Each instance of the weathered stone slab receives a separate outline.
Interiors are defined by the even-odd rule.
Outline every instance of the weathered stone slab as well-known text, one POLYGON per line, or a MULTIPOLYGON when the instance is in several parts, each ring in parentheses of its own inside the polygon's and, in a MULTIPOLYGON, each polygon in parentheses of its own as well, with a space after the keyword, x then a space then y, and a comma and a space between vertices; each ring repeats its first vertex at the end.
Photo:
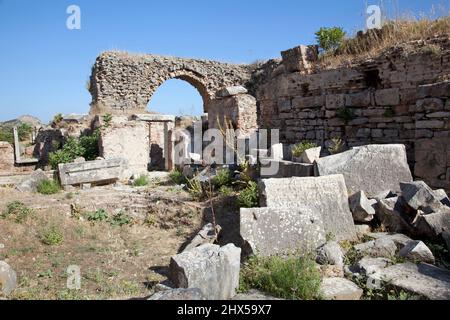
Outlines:
POLYGON ((340 245, 335 241, 331 241, 320 247, 317 251, 316 262, 322 265, 332 265, 344 267, 344 254, 340 245))
POLYGON ((331 175, 322 177, 315 177, 271 179, 262 179, 260 183, 260 188, 261 194, 260 201, 261 207, 291 209, 302 209, 306 208, 315 213, 322 219, 326 234, 333 234, 337 240, 354 239, 356 238, 355 228, 352 215, 349 208, 347 190, 343 175, 331 175))
POLYGON ((232 243, 220 248, 218 245, 207 244, 171 257, 169 278, 176 287, 183 288, 196 288, 200 289, 208 300, 226 300, 231 298, 236 294, 236 290, 239 284, 240 260, 241 249, 236 247, 232 243))
POLYGON ((200 300, 206 300, 202 293, 200 289, 196 288, 191 288, 189 289, 172 289, 159 292, 156 293, 151 296, 148 300, 175 300, 179 301, 200 300))
POLYGON ((304 151, 300 157, 300 161, 301 163, 312 164, 320 158, 321 151, 321 147, 315 147, 317 148, 312 148, 304 151))
POLYGON ((400 183, 400 187, 402 192, 402 196, 405 200, 409 206, 415 210, 422 210, 426 213, 430 213, 441 208, 443 206, 440 200, 435 193, 425 182, 421 181, 417 181, 413 182, 405 183, 400 183))
POLYGON ((399 252, 399 256, 406 258, 414 262, 422 262, 434 264, 435 260, 434 256, 430 249, 421 241, 411 241, 405 245, 399 252))
POLYGON ((61 185, 65 186, 70 185, 80 185, 86 183, 101 183, 119 180, 125 169, 127 169, 127 163, 126 159, 116 158, 115 159, 111 159, 91 161, 80 163, 59 164, 59 174, 61 185))
POLYGON ((450 207, 450 199, 444 189, 437 189, 439 190, 434 190, 434 192, 433 192, 436 198, 440 200, 442 204, 446 205, 446 206, 450 207))
POLYGON ((40 169, 38 169, 23 179, 16 187, 16 189, 22 192, 36 192, 38 184, 43 181, 48 179, 47 175, 40 169))
POLYGON ((16 273, 6 262, 2 261, 0 261, 0 292, 7 296, 8 295, 17 287, 17 277, 16 273))
POLYGON ((4 171, 5 172, 9 172, 13 170, 14 168, 14 150, 12 146, 12 145, 7 142, 0 141, 0 172, 4 171))
POLYGON ((264 178, 278 178, 301 177, 309 177, 314 176, 314 165, 310 164, 299 163, 288 161, 280 160, 264 159, 262 164, 262 168, 271 167, 276 168, 278 165, 278 169, 275 174, 269 175, 265 175, 263 170, 261 170, 261 176, 264 178))
POLYGON ((357 222, 368 222, 372 221, 375 215, 375 210, 372 205, 374 203, 366 197, 364 191, 359 191, 349 198, 350 209, 353 215, 354 220, 357 222))
POLYGON ((175 122, 176 119, 175 116, 171 115, 155 114, 136 114, 131 117, 135 120, 145 121, 154 122, 175 122))
POLYGON ((307 253, 313 251, 318 247, 326 242, 326 236, 321 215, 308 208, 296 209, 250 208, 252 209, 240 208, 240 235, 250 246, 253 252, 261 256, 269 256, 279 254, 301 252, 307 253))
POLYGON ((220 98, 232 96, 240 94, 246 94, 248 91, 245 87, 241 86, 233 86, 231 87, 227 87, 220 90, 216 93, 216 96, 220 98))
POLYGON ((321 290, 323 297, 327 300, 360 300, 360 299, 364 291, 355 284, 351 281, 344 278, 323 278, 321 286, 321 290))
POLYGON ((413 228, 410 224, 408 215, 406 213, 406 204, 402 197, 398 197, 393 198, 383 199, 378 202, 376 206, 376 215, 378 219, 387 230, 391 232, 400 233, 413 233, 413 228))
POLYGON ((360 274, 365 275, 367 276, 377 272, 384 268, 386 268, 391 262, 391 260, 384 258, 380 257, 376 258, 369 257, 365 257, 358 261, 357 264, 351 268, 360 274))
POLYGON ((424 214, 419 216, 416 221, 415 226, 418 234, 425 237, 436 240, 440 237, 443 232, 450 230, 450 208, 444 207, 436 212, 429 214, 424 214))
POLYGON ((406 263, 402 264, 399 264, 383 269, 370 276, 369 279, 373 285, 382 281, 386 282, 399 288, 405 290, 424 296, 432 300, 450 300, 450 271, 427 264, 421 263, 417 265, 412 263, 406 263))
POLYGON ((404 145, 367 145, 369 146, 356 147, 351 150, 339 154, 321 158, 317 162, 316 171, 317 175, 324 176, 334 174, 343 174, 350 195, 363 190, 369 198, 373 197, 387 189, 396 192, 400 191, 399 182, 409 182, 413 180, 407 161, 406 150, 404 145))

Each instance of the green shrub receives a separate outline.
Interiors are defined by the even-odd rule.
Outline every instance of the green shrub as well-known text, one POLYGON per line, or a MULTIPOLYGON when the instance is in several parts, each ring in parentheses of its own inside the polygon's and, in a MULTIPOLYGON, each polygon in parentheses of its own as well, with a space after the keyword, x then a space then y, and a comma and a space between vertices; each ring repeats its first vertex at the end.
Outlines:
POLYGON ((108 128, 110 126, 112 119, 112 115, 110 114, 105 114, 103 117, 103 123, 104 121, 103 127, 108 128))
POLYGON ((395 110, 391 107, 387 108, 383 114, 384 117, 389 118, 394 117, 396 113, 395 114, 395 110))
POLYGON ((68 163, 73 162, 76 158, 80 157, 84 157, 88 161, 94 160, 98 157, 99 153, 98 142, 100 133, 98 129, 91 135, 87 136, 83 136, 78 139, 72 137, 67 139, 66 143, 63 145, 62 149, 56 151, 49 154, 49 163, 53 169, 57 169, 59 163, 68 163))
POLYGON ((53 118, 53 122, 54 124, 58 124, 63 121, 63 115, 60 113, 56 114, 53 118))
POLYGON ((303 153, 305 151, 309 149, 318 147, 319 146, 315 143, 309 142, 302 142, 293 146, 291 150, 293 156, 296 157, 300 157, 303 153))
POLYGON ((59 183, 53 180, 50 180, 46 179, 48 180, 43 180, 37 184, 37 192, 41 194, 48 195, 54 194, 58 193, 61 189, 59 183))
POLYGON ((259 192, 257 183, 250 181, 245 189, 238 194, 237 200, 238 206, 241 208, 251 208, 256 207, 258 206, 259 192))
POLYGON ((51 227, 47 229, 42 233, 41 238, 42 243, 43 243, 50 246, 56 246, 62 244, 63 240, 63 235, 61 231, 55 226, 51 226, 51 227))
POLYGON ((90 212, 86 214, 86 217, 88 221, 104 221, 108 219, 108 215, 105 209, 100 209, 94 212, 90 212))
POLYGON ((339 138, 333 138, 329 147, 328 146, 328 150, 332 155, 337 154, 341 152, 343 152, 345 146, 343 141, 339 138))
POLYGON ((27 217, 33 212, 33 210, 29 208, 23 203, 18 201, 15 201, 8 204, 5 210, 1 213, 0 217, 5 218, 6 218, 10 217, 14 219, 16 223, 20 223, 24 222, 27 217))
POLYGON ((338 48, 342 44, 345 37, 346 33, 342 28, 338 27, 326 28, 322 27, 320 30, 315 33, 316 37, 319 47, 325 51, 334 50, 338 48))
POLYGON ((219 191, 218 191, 220 195, 224 197, 228 197, 232 195, 234 190, 232 190, 234 189, 228 186, 223 186, 221 187, 220 187, 219 191))
POLYGON ((216 172, 216 175, 212 180, 213 185, 218 189, 219 189, 223 186, 227 186, 231 184, 232 180, 232 178, 230 170, 226 169, 221 169, 216 172))
POLYGON ((240 290, 247 291, 252 288, 257 289, 280 298, 292 300, 312 300, 321 298, 320 290, 321 280, 321 276, 313 259, 306 257, 298 257, 292 256, 285 258, 277 256, 267 258, 253 257, 242 268, 240 280, 240 290))
POLYGON ((182 172, 177 169, 176 169, 169 173, 169 176, 172 182, 179 185, 185 183, 186 181, 186 179, 182 173, 182 172))
POLYGON ((146 175, 142 175, 133 181, 133 186, 138 187, 147 186, 149 184, 149 180, 147 176, 146 175))
POLYGON ((191 179, 187 179, 187 185, 188 191, 194 199, 201 200, 204 196, 205 193, 204 192, 203 187, 200 181, 194 177, 194 178, 191 179))

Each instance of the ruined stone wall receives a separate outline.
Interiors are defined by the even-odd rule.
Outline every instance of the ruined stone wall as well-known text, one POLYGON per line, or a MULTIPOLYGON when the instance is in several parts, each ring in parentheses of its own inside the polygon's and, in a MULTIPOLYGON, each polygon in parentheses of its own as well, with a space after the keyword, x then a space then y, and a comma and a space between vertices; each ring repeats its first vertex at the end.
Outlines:
POLYGON ((212 61, 169 57, 150 55, 134 55, 116 52, 105 52, 97 58, 91 77, 89 89, 92 95, 91 114, 102 114, 106 113, 121 114, 143 113, 147 111, 147 105, 156 89, 165 81, 171 79, 179 79, 187 81, 197 89, 203 98, 205 111, 208 103, 217 91, 223 87, 244 84, 249 80, 251 74, 249 66, 223 63, 212 61))
POLYGON ((280 129, 280 137, 283 143, 292 144, 307 140, 314 141, 324 146, 328 146, 331 138, 341 138, 350 146, 369 144, 402 143, 406 145, 410 163, 416 177, 421 178, 434 187, 443 187, 450 191, 450 42, 448 38, 438 38, 427 41, 419 41, 388 50, 375 59, 363 62, 351 67, 344 67, 332 70, 317 71, 310 74, 288 71, 282 62, 269 62, 267 70, 261 69, 255 75, 264 75, 263 79, 254 77, 253 81, 258 81, 255 91, 259 107, 259 122, 260 126, 280 129))
POLYGON ((14 170, 14 165, 15 161, 14 156, 14 150, 12 145, 7 142, 4 142, 0 141, 0 172, 10 172, 14 170))

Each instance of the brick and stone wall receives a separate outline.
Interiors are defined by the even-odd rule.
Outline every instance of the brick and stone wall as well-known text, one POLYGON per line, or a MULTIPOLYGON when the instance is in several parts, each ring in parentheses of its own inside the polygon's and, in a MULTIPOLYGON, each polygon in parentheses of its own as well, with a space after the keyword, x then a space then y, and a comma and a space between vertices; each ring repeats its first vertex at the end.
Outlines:
POLYGON ((197 89, 203 98, 205 111, 208 103, 213 97, 216 91, 224 87, 244 84, 250 79, 251 71, 250 66, 223 63, 214 61, 168 57, 152 55, 132 55, 127 53, 113 52, 105 52, 98 57, 93 68, 89 89, 92 95, 91 114, 102 114, 106 113, 123 114, 146 113, 147 105, 156 89, 165 81, 171 79, 179 79, 187 81, 197 89))
MULTIPOLYGON (((280 129, 280 139, 287 144, 292 144, 307 140, 316 142, 324 146, 328 146, 331 138, 341 138, 350 146, 369 144, 402 143, 406 145, 411 166, 417 178, 421 178, 434 187, 443 187, 450 191, 450 42, 448 38, 439 38, 426 41, 419 41, 388 50, 377 58, 348 67, 310 72, 292 71, 284 66, 284 61, 271 61, 254 75, 265 75, 253 78, 257 83, 255 93, 259 107, 259 122, 260 126, 280 129)), ((291 57, 288 64, 292 64, 291 57)))
POLYGON ((12 145, 7 142, 4 142, 0 141, 0 172, 10 172, 14 170, 14 165, 15 161, 14 156, 14 150, 12 145))

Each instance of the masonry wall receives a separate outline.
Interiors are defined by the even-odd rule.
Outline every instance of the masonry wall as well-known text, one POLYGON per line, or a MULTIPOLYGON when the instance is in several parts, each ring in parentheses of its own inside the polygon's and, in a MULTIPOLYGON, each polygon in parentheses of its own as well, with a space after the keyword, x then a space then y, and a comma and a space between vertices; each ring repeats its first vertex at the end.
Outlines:
POLYGON ((259 72, 264 78, 256 87, 255 94, 258 101, 260 126, 280 129, 280 138, 283 143, 292 144, 307 140, 316 142, 327 148, 332 138, 341 138, 350 146, 369 144, 401 143, 406 145, 410 164, 415 176, 423 179, 433 187, 450 189, 450 42, 448 38, 440 38, 431 40, 415 42, 389 50, 375 59, 362 62, 357 65, 330 70, 317 71, 310 74, 298 72, 288 72, 282 61, 277 64, 272 61, 267 65, 267 69, 259 72))

